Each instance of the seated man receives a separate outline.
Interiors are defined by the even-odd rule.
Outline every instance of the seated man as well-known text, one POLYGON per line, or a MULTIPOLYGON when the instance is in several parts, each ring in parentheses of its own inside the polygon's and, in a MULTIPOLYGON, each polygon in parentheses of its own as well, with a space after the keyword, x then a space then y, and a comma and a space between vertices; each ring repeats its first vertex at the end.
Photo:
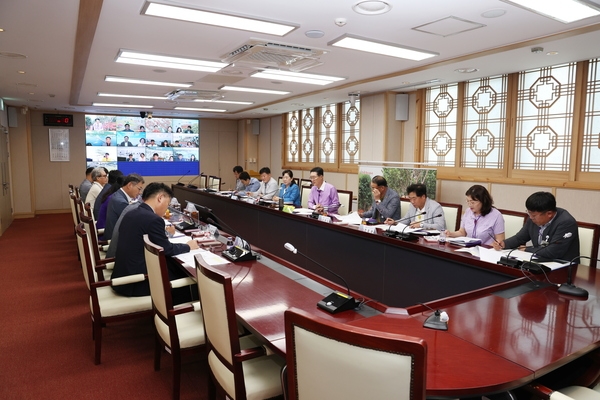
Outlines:
POLYGON ((272 179, 270 168, 266 167, 262 167, 259 172, 261 177, 262 182, 260 185, 258 190, 252 194, 255 197, 259 197, 266 200, 272 200, 273 196, 278 192, 278 187, 277 182, 273 177, 272 179))
POLYGON ((120 189, 114 193, 108 203, 107 210, 104 234, 104 240, 110 240, 116 223, 119 217, 126 206, 136 200, 143 188, 144 180, 139 174, 132 173, 126 176, 120 189))
POLYGON ((362 218, 372 218, 380 222, 382 222, 389 218, 393 220, 398 220, 400 217, 400 199, 398 193, 388 187, 387 181, 384 177, 377 175, 372 178, 371 185, 371 189, 373 197, 373 202, 371 208, 367 211, 359 210, 358 213, 362 218))
POLYGON ((337 213, 340 203, 338 194, 336 188, 332 185, 324 181, 324 170, 320 167, 314 167, 310 172, 310 178, 312 182, 312 186, 309 195, 308 204, 308 208, 313 209, 318 213, 323 213, 326 211, 329 213, 337 213))
MULTIPOLYGON (((411 228, 436 229, 441 231, 445 231, 446 227, 445 219, 443 210, 440 204, 433 200, 427 197, 426 186, 423 184, 410 184, 406 191, 408 195, 411 206, 403 218, 405 224, 410 226, 411 228)), ((388 218, 385 222, 388 224, 394 224, 394 219, 388 218)))
POLYGON ((233 173, 236 180, 236 185, 234 190, 236 191, 240 191, 244 190, 244 185, 241 180, 239 175, 243 172, 243 168, 242 167, 238 165, 233 167, 233 173))
POLYGON ((242 183, 242 190, 236 192, 235 194, 241 196, 247 196, 251 193, 258 191, 260 186, 260 182, 255 178, 249 176, 248 172, 244 171, 239 174, 239 178, 242 183))
POLYGON ((88 167, 86 170, 86 176, 85 178, 79 186, 79 194, 82 201, 85 205, 87 195, 92 186, 93 182, 92 177, 92 172, 94 169, 94 167, 88 167))
POLYGON ((555 197, 550 192, 536 192, 528 197, 525 204, 529 218, 521 230, 515 235, 503 241, 491 244, 497 249, 514 248, 525 245, 529 240, 534 246, 524 248, 529 252, 535 252, 537 256, 551 260, 556 259, 569 261, 580 255, 579 245, 578 226, 576 220, 564 209, 556 207, 555 197))
MULTIPOLYGON (((190 240, 185 244, 174 244, 169 241, 165 233, 165 223, 162 217, 165 213, 173 196, 172 190, 166 184, 154 182, 147 186, 142 194, 143 203, 136 208, 131 210, 125 215, 119 228, 119 244, 117 248, 114 269, 111 278, 115 278, 137 274, 147 274, 147 269, 145 261, 143 236, 148 233, 150 241, 163 248, 169 268, 169 277, 172 281, 186 276, 185 272, 178 266, 173 264, 172 256, 188 252, 192 249, 197 249, 199 244, 194 240, 190 240)), ((131 297, 150 295, 150 289, 147 281, 113 287, 114 291, 121 295, 131 297)))

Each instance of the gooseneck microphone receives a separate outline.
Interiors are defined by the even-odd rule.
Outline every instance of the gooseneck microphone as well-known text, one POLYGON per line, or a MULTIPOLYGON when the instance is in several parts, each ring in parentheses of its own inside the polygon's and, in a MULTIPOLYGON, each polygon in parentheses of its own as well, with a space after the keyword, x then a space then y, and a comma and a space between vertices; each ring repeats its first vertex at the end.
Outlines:
POLYGON ((569 262, 568 269, 567 282, 563 284, 559 285, 558 293, 570 296, 577 297, 587 298, 589 295, 588 291, 582 288, 580 288, 572 284, 572 267, 575 263, 575 260, 583 258, 588 259, 594 261, 600 261, 600 260, 587 256, 580 256, 575 257, 569 262))
POLYGON ((298 254, 337 277, 343 282, 347 290, 347 295, 336 291, 332 293, 317 303, 318 307, 332 314, 356 308, 358 304, 355 299, 351 296, 349 286, 343 277, 299 251, 290 243, 285 243, 284 248, 289 251, 295 254, 298 254))
POLYGON ((523 262, 520 260, 516 258, 511 258, 510 255, 518 248, 514 248, 509 251, 509 253, 505 256, 501 256, 499 262, 498 260, 497 264, 508 266, 514 268, 520 268, 523 262))
POLYGON ((178 186, 184 186, 184 184, 180 182, 183 178, 184 177, 189 174, 191 170, 188 170, 185 174, 180 177, 176 184, 178 186))
POLYGON ((198 189, 198 187, 194 185, 192 185, 192 182, 197 179, 197 178, 201 176, 201 174, 198 175, 193 178, 193 179, 188 182, 187 187, 193 189, 198 189))
MULTIPOLYGON (((411 233, 405 233, 405 229, 409 228, 410 224, 405 226, 402 230, 396 237, 397 238, 403 240, 409 241, 413 241, 418 240, 418 236, 411 233)), ((442 216, 441 212, 440 214, 435 215, 421 220, 421 222, 429 221, 442 216)))
MULTIPOLYGON (((405 221, 410 221, 411 218, 423 215, 425 215, 427 211, 423 211, 423 212, 407 217, 396 220, 394 220, 394 223, 401 223, 405 221)), ((390 225, 386 231, 385 230, 384 235, 391 237, 395 237, 399 236, 397 231, 392 231, 391 228, 394 225, 390 225)))
POLYGON ((548 268, 539 263, 533 262, 533 258, 538 252, 547 247, 558 243, 564 239, 568 239, 572 236, 572 232, 567 232, 561 237, 553 241, 546 244, 542 244, 538 249, 533 252, 529 260, 530 261, 524 261, 521 266, 521 269, 528 270, 529 272, 536 273, 542 272, 543 268, 548 268))

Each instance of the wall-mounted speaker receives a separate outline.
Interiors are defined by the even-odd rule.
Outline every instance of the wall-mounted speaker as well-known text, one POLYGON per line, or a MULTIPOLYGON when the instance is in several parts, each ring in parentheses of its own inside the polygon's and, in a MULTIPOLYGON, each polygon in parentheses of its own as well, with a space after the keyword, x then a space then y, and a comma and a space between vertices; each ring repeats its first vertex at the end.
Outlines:
POLYGON ((8 124, 10 128, 17 128, 18 126, 18 112, 16 107, 7 106, 8 122, 8 124))
POLYGON ((397 94, 396 97, 395 119, 398 121, 408 121, 409 103, 409 94, 397 94))
POLYGON ((252 122, 252 134, 255 135, 259 135, 260 133, 260 120, 258 119, 253 119, 252 122))

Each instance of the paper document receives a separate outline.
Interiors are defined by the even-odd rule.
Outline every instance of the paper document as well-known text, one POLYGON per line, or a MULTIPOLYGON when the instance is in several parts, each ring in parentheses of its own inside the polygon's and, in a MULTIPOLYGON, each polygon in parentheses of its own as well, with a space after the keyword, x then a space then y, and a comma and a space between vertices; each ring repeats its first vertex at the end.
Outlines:
POLYGON ((455 245, 466 246, 473 246, 479 244, 481 244, 481 240, 476 238, 464 237, 451 237, 453 238, 448 237, 446 242, 448 242, 455 245))
POLYGON ((336 217, 338 219, 343 222, 354 225, 360 225, 362 222, 362 218, 357 214, 359 213, 355 211, 347 215, 340 215, 336 217))
POLYGON ((498 251, 492 248, 486 248, 478 246, 477 247, 479 250, 479 256, 481 260, 487 262, 495 264, 499 261, 501 257, 505 256, 507 253, 504 251, 498 251))
POLYGON ((313 211, 312 209, 304 208, 295 208, 293 212, 295 214, 305 215, 309 215, 313 213, 313 211))
POLYGON ((480 257, 480 246, 476 246, 474 247, 467 247, 461 248, 454 250, 457 252, 464 252, 469 253, 474 256, 476 257, 480 257))
POLYGON ((210 265, 215 265, 226 264, 230 262, 224 258, 209 251, 202 249, 196 249, 189 252, 180 254, 174 257, 178 259, 183 262, 186 266, 195 267, 195 255, 201 253, 205 261, 210 265))
POLYGON ((403 233, 409 233, 413 232, 420 231, 423 229, 421 228, 410 228, 410 226, 401 223, 397 223, 397 225, 393 225, 391 226, 391 230, 392 230, 403 233))

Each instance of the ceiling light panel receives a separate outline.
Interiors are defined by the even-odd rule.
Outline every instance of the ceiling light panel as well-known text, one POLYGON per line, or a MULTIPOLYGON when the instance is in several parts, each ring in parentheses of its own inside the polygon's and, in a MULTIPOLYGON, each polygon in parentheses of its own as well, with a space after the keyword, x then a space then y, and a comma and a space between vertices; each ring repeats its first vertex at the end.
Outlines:
POLYGON ((575 0, 547 0, 543 1, 535 0, 502 0, 503 2, 521 7, 536 13, 559 21, 565 23, 569 23, 596 16, 600 15, 600 11, 597 5, 593 5, 587 2, 575 0))
POLYGON ((422 50, 374 40, 347 35, 344 35, 328 43, 329 46, 339 47, 389 56, 417 61, 419 61, 440 55, 438 53, 422 50))
POLYGON ((99 92, 96 96, 103 97, 112 97, 127 98, 148 99, 163 100, 167 100, 167 98, 163 96, 151 96, 139 95, 121 94, 103 93, 99 92))
POLYGON ((178 110, 193 111, 212 112, 225 112, 228 110, 222 109, 218 109, 202 108, 198 108, 180 107, 176 107, 173 109, 178 110))
POLYGON ((120 51, 115 62, 122 63, 159 67, 207 72, 216 72, 230 64, 220 62, 216 62, 203 60, 159 55, 146 53, 142 53, 125 50, 120 50, 120 51))
POLYGON ((289 94, 292 92, 284 91, 280 91, 264 89, 233 86, 225 85, 221 87, 220 86, 219 90, 249 92, 254 93, 271 94, 284 95, 289 94))
POLYGON ((183 87, 188 88, 193 85, 190 83, 181 83, 169 82, 153 81, 143 80, 128 78, 112 76, 106 76, 104 81, 108 82, 127 83, 149 85, 163 86, 176 87, 183 87))
POLYGON ((285 81, 318 85, 326 85, 338 81, 345 80, 345 78, 331 76, 311 74, 277 70, 263 70, 250 75, 251 77, 285 81))
POLYGON ((92 103, 93 106, 104 107, 116 107, 121 108, 125 106, 125 107, 134 108, 153 108, 153 106, 149 105, 145 105, 125 104, 120 104, 100 103, 92 103))
POLYGON ((179 20, 234 29, 256 32, 279 36, 283 36, 299 27, 293 24, 262 20, 205 10, 175 6, 150 2, 146 2, 141 12, 144 15, 154 16, 179 20))
POLYGON ((218 100, 213 100, 199 99, 195 99, 194 102, 207 102, 211 103, 230 104, 245 105, 249 105, 254 104, 254 102, 248 101, 238 101, 218 100))

